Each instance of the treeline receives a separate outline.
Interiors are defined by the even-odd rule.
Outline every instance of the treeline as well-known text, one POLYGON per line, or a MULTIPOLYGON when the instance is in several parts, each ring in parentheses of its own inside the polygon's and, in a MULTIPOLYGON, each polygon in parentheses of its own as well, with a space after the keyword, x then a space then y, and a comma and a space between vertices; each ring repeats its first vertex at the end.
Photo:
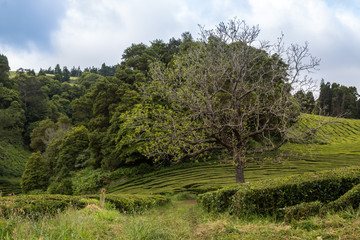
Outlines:
POLYGON ((72 77, 79 77, 85 72, 95 73, 105 77, 108 76, 114 76, 116 71, 116 65, 112 66, 107 66, 104 62, 101 67, 102 68, 97 68, 93 66, 91 67, 87 67, 83 70, 82 71, 79 65, 77 68, 74 66, 69 70, 65 65, 62 69, 58 63, 53 70, 50 66, 48 69, 44 69, 40 68, 38 75, 43 75, 50 74, 55 75, 56 80, 69 81, 71 76, 72 77))
POLYGON ((320 93, 318 99, 315 100, 314 96, 312 92, 305 92, 301 90, 295 93, 294 97, 298 99, 301 107, 301 111, 305 113, 328 116, 358 119, 360 118, 360 102, 359 95, 356 88, 352 86, 348 87, 341 85, 337 83, 326 83, 322 79, 320 86, 320 93))

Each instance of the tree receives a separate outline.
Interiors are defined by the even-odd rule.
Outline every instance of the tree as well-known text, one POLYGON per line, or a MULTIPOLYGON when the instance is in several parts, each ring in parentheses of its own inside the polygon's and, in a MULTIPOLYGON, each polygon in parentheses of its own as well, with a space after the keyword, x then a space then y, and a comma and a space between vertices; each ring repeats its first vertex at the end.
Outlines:
POLYGON ((10 68, 9 66, 7 57, 4 55, 0 54, 0 83, 2 83, 5 87, 10 88, 12 88, 13 84, 11 80, 10 82, 9 76, 9 72, 10 68))
POLYGON ((298 90, 294 95, 294 97, 299 101, 300 109, 301 107, 301 112, 311 114, 314 109, 315 105, 315 100, 312 92, 310 91, 309 90, 306 94, 303 90, 298 90))
POLYGON ((62 82, 69 82, 70 80, 70 72, 66 66, 63 67, 62 76, 62 82))
POLYGON ((276 44, 272 45, 267 42, 255 42, 259 32, 258 27, 250 27, 243 22, 235 19, 226 24, 220 23, 215 30, 207 30, 201 28, 202 40, 194 44, 184 54, 176 56, 172 63, 166 66, 160 61, 155 62, 150 69, 151 82, 143 86, 145 99, 143 104, 137 105, 132 111, 123 115, 125 126, 135 128, 134 134, 123 141, 146 141, 146 145, 140 151, 158 161, 165 158, 169 158, 173 161, 179 161, 200 156, 210 151, 224 150, 231 154, 235 168, 236 182, 245 182, 244 169, 250 161, 254 160, 254 154, 259 154, 278 149, 291 138, 289 130, 292 124, 296 122, 299 116, 299 107, 291 92, 293 87, 304 83, 304 79, 300 77, 302 71, 312 70, 319 64, 319 60, 311 56, 307 44, 303 46, 293 45, 285 49, 281 37, 276 44))
POLYGON ((57 161, 55 169, 58 174, 65 168, 70 171, 78 169, 85 167, 85 163, 83 158, 81 158, 81 154, 88 148, 89 142, 89 135, 88 130, 83 126, 78 127, 74 127, 70 133, 69 131, 63 139, 60 146, 58 146, 59 151, 57 154, 57 161))
POLYGON ((42 156, 40 152, 35 152, 37 153, 32 153, 32 154, 27 161, 25 170, 22 176, 21 182, 21 186, 23 190, 25 193, 31 190, 40 189, 45 190, 48 184, 48 177, 49 179, 48 172, 49 174, 48 166, 45 160, 42 156))
POLYGON ((62 80, 62 72, 61 68, 59 64, 57 64, 54 71, 54 79, 60 81, 62 80))
POLYGON ((331 85, 328 81, 325 85, 324 80, 322 80, 320 86, 320 93, 319 97, 317 101, 316 112, 322 115, 336 116, 340 116, 350 118, 358 118, 358 105, 357 100, 359 96, 355 87, 349 87, 343 86, 337 83, 332 83, 331 85))

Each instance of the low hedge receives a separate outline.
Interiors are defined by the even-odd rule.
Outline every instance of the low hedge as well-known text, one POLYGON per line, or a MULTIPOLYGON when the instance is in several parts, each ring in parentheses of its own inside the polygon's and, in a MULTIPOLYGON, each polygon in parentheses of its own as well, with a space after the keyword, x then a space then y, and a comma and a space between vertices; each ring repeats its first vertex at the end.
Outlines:
POLYGON ((234 213, 239 216, 246 214, 275 215, 283 216, 285 207, 299 204, 305 202, 310 202, 319 201, 323 203, 328 203, 337 199, 355 186, 360 183, 360 167, 352 167, 333 170, 287 177, 278 179, 259 182, 255 184, 251 184, 235 193, 232 201, 234 213))
POLYGON ((292 220, 297 220, 304 219, 311 216, 319 215, 323 215, 329 212, 335 212, 339 211, 344 210, 350 207, 351 208, 356 209, 360 207, 360 183, 340 197, 334 201, 330 202, 326 204, 319 201, 306 203, 302 203, 294 206, 286 207, 284 213, 285 211, 284 219, 288 222, 292 220))
POLYGON ((351 189, 356 185, 360 183, 360 166, 312 173, 308 173, 300 175, 296 175, 270 180, 260 181, 255 183, 234 185, 220 190, 199 195, 198 199, 200 204, 209 211, 217 212, 228 211, 239 216, 250 214, 271 215, 284 216, 284 211, 286 207, 297 205, 303 203, 314 202, 318 201, 325 204, 334 201, 351 189))
MULTIPOLYGON (((167 197, 162 195, 143 195, 121 194, 106 194, 105 198, 105 202, 107 202, 112 204, 116 207, 115 208, 122 212, 126 213, 130 213, 141 212, 152 207, 163 205, 170 202, 170 198, 167 197)), ((100 197, 97 195, 91 195, 87 197, 99 199, 98 198, 100 197)))
POLYGON ((69 207, 73 207, 77 209, 83 208, 91 203, 97 203, 98 201, 91 199, 84 198, 79 196, 57 195, 21 195, 17 196, 9 196, 0 198, 0 216, 4 217, 8 217, 11 215, 22 215, 26 216, 35 217, 46 214, 52 215, 64 210, 69 207))
POLYGON ((351 207, 355 209, 359 208, 360 204, 360 184, 358 184, 346 193, 336 200, 327 204, 326 209, 332 211, 338 211, 343 210, 349 207, 351 207))
POLYGON ((231 205, 233 195, 240 189, 244 187, 247 187, 243 184, 233 184, 218 190, 208 192, 198 195, 197 200, 198 203, 205 209, 209 212, 223 212, 228 211, 228 210, 231 205))
POLYGON ((323 211, 324 204, 319 201, 314 201, 316 202, 307 202, 301 203, 297 205, 288 207, 285 207, 284 212, 284 219, 286 222, 290 222, 292 220, 299 220, 304 219, 308 217, 318 215, 322 213, 323 211))

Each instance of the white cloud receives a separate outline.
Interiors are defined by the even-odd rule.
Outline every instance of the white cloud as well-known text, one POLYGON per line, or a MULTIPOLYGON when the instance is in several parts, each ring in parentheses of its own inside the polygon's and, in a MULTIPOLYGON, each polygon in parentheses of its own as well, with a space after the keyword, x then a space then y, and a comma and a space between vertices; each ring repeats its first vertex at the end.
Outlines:
POLYGON ((165 0, 149 1, 130 1, 102 0, 104 1, 93 0, 84 2, 83 1, 69 1, 70 5, 65 18, 61 23, 61 29, 53 35, 53 43, 56 47, 56 52, 59 57, 59 60, 66 61, 68 65, 75 65, 81 63, 81 65, 99 65, 103 62, 110 64, 115 64, 119 62, 124 49, 134 43, 144 42, 146 44, 155 39, 162 39, 166 41, 171 37, 180 37, 181 32, 186 31, 187 24, 192 18, 191 13, 184 4, 179 1, 174 2, 165 0))
POLYGON ((42 67, 54 66, 58 63, 69 67, 81 65, 81 67, 94 66, 99 67, 102 63, 113 64, 120 62, 123 51, 133 43, 142 43, 149 44, 150 40, 161 39, 165 41, 172 37, 178 38, 184 31, 190 31, 196 39, 198 31, 197 24, 205 25, 206 28, 211 28, 222 21, 227 21, 236 16, 240 19, 244 19, 248 24, 259 25, 261 29, 260 39, 274 41, 283 32, 287 43, 302 43, 309 41, 311 50, 314 55, 322 59, 321 71, 316 75, 319 79, 323 77, 325 81, 338 82, 343 84, 360 86, 356 81, 360 75, 358 64, 360 60, 360 48, 358 43, 360 39, 360 17, 350 4, 330 4, 324 0, 279 0, 275 1, 261 0, 213 0, 209 1, 193 0, 179 0, 175 1, 161 0, 146 1, 142 0, 67 0, 67 10, 58 30, 52 33, 52 43, 54 51, 49 53, 45 50, 32 46, 25 50, 17 50, 0 43, 0 51, 6 54, 13 69, 21 67, 38 69, 42 67))

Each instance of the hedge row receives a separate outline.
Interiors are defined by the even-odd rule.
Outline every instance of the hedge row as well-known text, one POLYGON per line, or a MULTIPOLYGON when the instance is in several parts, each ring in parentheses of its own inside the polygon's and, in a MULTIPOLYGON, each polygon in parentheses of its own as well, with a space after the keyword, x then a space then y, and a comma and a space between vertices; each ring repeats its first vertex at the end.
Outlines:
POLYGON ((218 213, 227 211, 231 205, 233 195, 240 189, 246 186, 244 185, 246 184, 235 184, 231 185, 215 191, 207 192, 203 194, 198 195, 197 202, 204 208, 209 212, 218 212, 218 213))
POLYGON ((64 210, 71 206, 77 209, 83 208, 89 204, 98 202, 97 200, 84 198, 79 196, 57 195, 20 195, 18 196, 9 196, 0 198, 0 216, 4 217, 8 217, 12 215, 22 215, 26 216, 37 217, 41 215, 48 214, 52 215, 64 210))
POLYGON ((302 203, 294 206, 286 207, 284 213, 285 211, 284 219, 288 222, 292 220, 298 220, 317 215, 321 215, 325 214, 329 212, 335 212, 339 211, 344 210, 350 207, 356 209, 360 207, 360 184, 358 184, 342 196, 336 200, 328 203, 322 203, 319 201, 306 203, 302 203))
MULTIPOLYGON (((20 195, 18 196, 9 196, 0 198, 0 217, 8 217, 12 215, 20 215, 34 217, 34 218, 46 214, 52 215, 64 210, 71 206, 76 209, 80 209, 85 207, 89 204, 99 204, 99 195, 78 196, 60 195, 20 195)), ((169 198, 161 195, 130 195, 123 194, 119 195, 109 194, 105 196, 105 201, 115 206, 119 211, 129 213, 140 212, 155 206, 163 205, 171 201, 169 198)))
POLYGON ((310 173, 263 181, 250 184, 241 184, 237 186, 233 186, 213 192, 203 194, 198 197, 199 202, 203 207, 209 211, 216 212, 229 211, 239 216, 250 214, 271 215, 284 216, 284 211, 286 207, 297 205, 303 203, 316 202, 309 205, 308 209, 315 209, 318 205, 317 201, 323 204, 325 204, 336 200, 356 185, 360 183, 360 167, 345 168, 314 173, 310 173))
MULTIPOLYGON (((122 212, 129 213, 141 212, 152 207, 163 205, 170 202, 170 198, 167 197, 162 195, 143 195, 121 194, 106 194, 105 198, 105 202, 107 202, 113 204, 116 208, 117 209, 122 212)), ((87 197, 98 199, 100 197, 97 195, 91 195, 87 197)))

